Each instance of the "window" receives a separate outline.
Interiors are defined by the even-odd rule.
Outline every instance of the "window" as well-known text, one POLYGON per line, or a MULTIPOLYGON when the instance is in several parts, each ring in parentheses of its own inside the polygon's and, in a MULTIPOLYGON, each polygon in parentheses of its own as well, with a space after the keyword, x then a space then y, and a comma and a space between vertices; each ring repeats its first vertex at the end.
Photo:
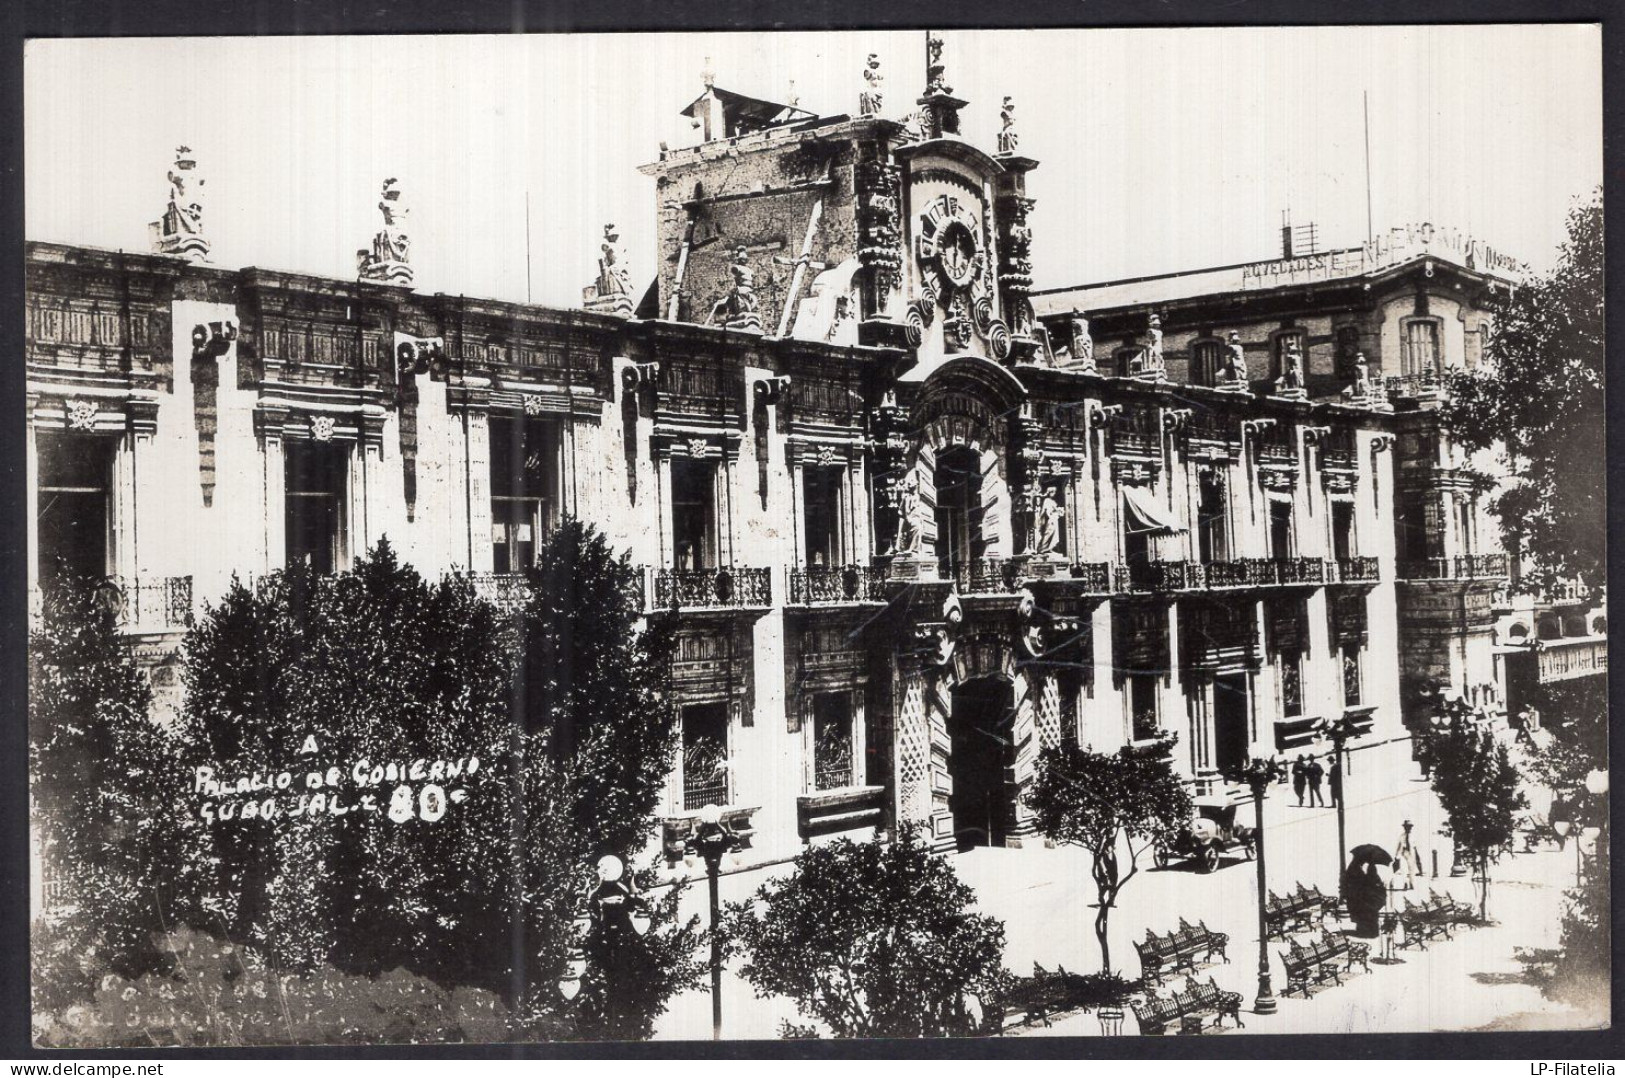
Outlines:
POLYGON ((728 719, 726 703, 718 701, 686 706, 682 710, 682 795, 684 811, 695 811, 709 804, 721 806, 729 803, 728 772, 728 719))
POLYGON ((345 443, 292 440, 285 443, 285 479, 286 563, 291 566, 305 564, 318 574, 328 574, 345 569, 348 561, 347 510, 349 447, 345 443))
POLYGON ((1439 322, 1429 319, 1414 319, 1402 323, 1401 352, 1402 372, 1408 376, 1439 371, 1439 322))
POLYGON ((1344 707, 1358 706, 1362 701, 1361 655, 1362 649, 1357 642, 1345 642, 1340 649, 1342 672, 1344 707))
POLYGON ((716 462, 684 459, 673 459, 671 466, 673 529, 673 566, 679 570, 699 570, 717 567, 718 562, 716 514, 716 462))
POLYGON ((1225 487, 1223 476, 1209 470, 1202 473, 1199 482, 1199 495, 1197 533, 1200 559, 1206 563, 1229 560, 1225 487))
POLYGON ((838 789, 854 784, 854 729, 851 696, 847 692, 820 693, 813 698, 813 722, 814 790, 838 789))
POLYGON ((1295 347, 1297 360, 1300 374, 1307 376, 1308 352, 1306 334, 1300 330, 1281 332, 1274 338, 1272 361, 1272 378, 1278 379, 1286 375, 1292 364, 1292 351, 1295 347))
POLYGON ((832 467, 808 467, 803 470, 804 529, 805 533, 804 564, 810 568, 828 568, 845 564, 842 552, 842 489, 843 469, 832 467))
POLYGON ((1224 344, 1216 340, 1205 340, 1196 343, 1192 349, 1190 379, 1193 384, 1211 386, 1217 383, 1218 373, 1224 357, 1224 344))
POLYGON ((110 439, 41 431, 37 436, 38 464, 37 552, 39 578, 43 587, 74 579, 98 580, 112 572, 111 496, 114 442, 110 439))
POLYGON ((955 566, 967 564, 980 554, 981 464, 978 453, 966 447, 957 447, 938 454, 935 466, 937 542, 937 556, 955 566))
POLYGON ((1286 560, 1293 556, 1292 504, 1289 500, 1274 498, 1269 501, 1270 546, 1271 556, 1276 560, 1286 560))
POLYGON ((1353 539, 1354 509, 1352 501, 1336 500, 1331 502, 1331 521, 1334 556, 1340 563, 1353 557, 1353 539))
POLYGON ((1430 497, 1424 494, 1404 494, 1396 499, 1396 535, 1399 561, 1414 561, 1443 557, 1442 518, 1436 497, 1430 497))
POLYGON ((1282 650, 1278 655, 1282 716, 1286 718, 1300 717, 1303 712, 1302 674, 1302 652, 1296 648, 1282 650))
POLYGON ((1132 740, 1141 741, 1153 739, 1159 736, 1161 729, 1158 712, 1157 690, 1159 678, 1153 674, 1131 674, 1126 678, 1132 740))
POLYGON ((536 549, 557 521, 560 431, 557 423, 535 419, 493 417, 490 422, 490 465, 492 517, 493 570, 500 573, 521 572, 534 563, 536 549))
POLYGON ((1137 347, 1124 347, 1113 353, 1111 369, 1099 373, 1126 377, 1132 373, 1135 363, 1141 355, 1141 349, 1137 347))

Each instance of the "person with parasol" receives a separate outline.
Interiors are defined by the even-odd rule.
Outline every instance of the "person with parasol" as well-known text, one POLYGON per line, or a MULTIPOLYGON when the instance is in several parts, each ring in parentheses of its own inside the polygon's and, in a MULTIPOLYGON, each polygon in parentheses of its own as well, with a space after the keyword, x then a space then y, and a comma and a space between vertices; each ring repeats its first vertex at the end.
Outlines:
POLYGON ((1386 876, 1394 866, 1394 858, 1385 850, 1372 844, 1363 844, 1352 849, 1341 882, 1341 894, 1355 927, 1353 934, 1361 938, 1374 939, 1379 935, 1380 916, 1387 899, 1386 876))

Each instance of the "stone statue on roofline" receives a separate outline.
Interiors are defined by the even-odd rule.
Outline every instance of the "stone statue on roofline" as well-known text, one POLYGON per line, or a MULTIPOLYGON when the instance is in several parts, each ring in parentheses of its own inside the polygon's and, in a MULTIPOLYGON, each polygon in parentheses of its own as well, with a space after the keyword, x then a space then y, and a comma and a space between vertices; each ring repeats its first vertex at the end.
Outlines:
POLYGON ((629 276, 623 262, 617 225, 605 224, 598 262, 598 273, 595 282, 583 291, 584 306, 590 310, 616 314, 630 315, 633 308, 629 276))
POLYGON ((383 219, 382 228, 375 234, 370 251, 365 249, 357 251, 358 272, 361 279, 396 284, 411 284, 414 271, 410 265, 410 239, 405 230, 405 221, 411 212, 401 199, 401 192, 396 178, 390 177, 383 182, 378 207, 383 219))
POLYGON ((1247 389, 1245 355, 1239 332, 1231 330, 1216 372, 1216 388, 1232 391, 1241 391, 1247 389))
POLYGON ((737 245, 733 251, 728 268, 730 287, 728 293, 714 304, 707 324, 721 324, 727 328, 760 330, 762 326, 759 313, 759 300, 754 289, 755 275, 749 265, 748 252, 744 245, 737 245))
POLYGON ((1282 339, 1281 364, 1281 373, 1274 383, 1275 395, 1284 397, 1299 398, 1306 396, 1300 338, 1295 334, 1289 334, 1282 339))
POLYGON ((863 72, 864 88, 860 94, 859 116, 877 116, 883 111, 884 87, 884 77, 880 70, 879 54, 869 53, 867 59, 867 66, 863 72))
POLYGON ((203 233, 204 202, 203 191, 206 182, 196 169, 197 163, 189 147, 180 145, 167 176, 170 188, 163 217, 149 226, 154 250, 158 253, 178 255, 201 261, 208 254, 210 243, 203 233))
POLYGON ((1009 96, 1004 96, 1000 114, 1001 128, 997 137, 998 153, 1003 154, 1015 154, 1018 144, 1018 137, 1015 127, 1013 98, 1009 96))

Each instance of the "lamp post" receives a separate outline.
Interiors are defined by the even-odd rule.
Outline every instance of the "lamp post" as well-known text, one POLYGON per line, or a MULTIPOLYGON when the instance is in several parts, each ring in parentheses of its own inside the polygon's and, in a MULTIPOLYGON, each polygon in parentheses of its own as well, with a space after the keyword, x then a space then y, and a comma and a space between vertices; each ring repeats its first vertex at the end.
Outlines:
POLYGON ((598 934, 597 958, 605 987, 605 1009, 613 1021, 615 1014, 615 998, 610 970, 616 965, 628 928, 639 937, 648 932, 652 919, 645 904, 639 896, 622 860, 613 854, 599 858, 596 868, 598 882, 572 923, 574 942, 558 985, 561 996, 568 1002, 574 1001, 580 993, 588 962, 588 942, 595 929, 598 934))
POLYGON ((1345 811, 1346 789, 1344 785, 1346 742, 1359 734, 1358 726, 1345 714, 1334 720, 1322 720, 1316 730, 1333 745, 1334 784, 1338 839, 1339 880, 1346 866, 1346 840, 1345 811))
POLYGON ((720 911, 718 878, 722 859, 725 855, 737 852, 741 847, 737 837, 722 819, 722 810, 714 804, 707 804, 698 812, 699 825, 688 843, 691 856, 699 855, 707 869, 711 944, 710 968, 713 1032, 713 1039, 720 1041, 722 1022, 721 987, 722 953, 718 926, 720 911))
POLYGON ((1246 765, 1230 769, 1225 776, 1228 781, 1245 784, 1251 789, 1255 810, 1255 832, 1254 841, 1256 856, 1259 946, 1258 951, 1258 990, 1254 1008, 1257 1014, 1271 1014, 1276 1011, 1277 1002, 1272 989, 1270 964, 1267 946, 1268 940, 1266 908, 1267 890, 1263 804, 1266 789, 1273 783, 1281 781, 1287 772, 1278 759, 1254 756, 1246 765))

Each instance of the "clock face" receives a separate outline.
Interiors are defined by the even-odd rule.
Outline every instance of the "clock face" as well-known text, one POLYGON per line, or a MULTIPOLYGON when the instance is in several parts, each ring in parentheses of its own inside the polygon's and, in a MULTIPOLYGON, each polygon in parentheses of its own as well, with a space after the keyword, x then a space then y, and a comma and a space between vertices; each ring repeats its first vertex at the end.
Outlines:
POLYGON ((924 283, 941 304, 948 307, 958 291, 980 286, 982 256, 981 229, 974 211, 960 204, 953 195, 941 195, 930 204, 920 218, 917 253, 924 283))

